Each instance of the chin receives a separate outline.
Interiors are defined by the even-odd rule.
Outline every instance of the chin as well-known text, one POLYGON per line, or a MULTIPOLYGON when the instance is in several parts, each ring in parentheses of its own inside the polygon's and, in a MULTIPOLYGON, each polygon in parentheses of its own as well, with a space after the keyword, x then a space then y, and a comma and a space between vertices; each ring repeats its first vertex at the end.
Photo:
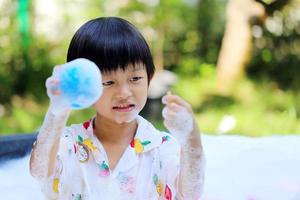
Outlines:
POLYGON ((132 114, 128 116, 124 116, 116 117, 114 121, 119 124, 128 123, 132 122, 133 121, 137 118, 138 114, 139 113, 134 113, 136 114, 132 114))

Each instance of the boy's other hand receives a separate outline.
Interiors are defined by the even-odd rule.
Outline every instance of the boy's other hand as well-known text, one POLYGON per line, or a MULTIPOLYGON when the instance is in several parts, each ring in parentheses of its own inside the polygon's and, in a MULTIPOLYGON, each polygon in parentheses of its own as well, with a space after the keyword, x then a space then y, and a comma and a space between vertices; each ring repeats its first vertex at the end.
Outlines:
POLYGON ((166 105, 163 109, 162 113, 164 120, 164 124, 169 131, 178 139, 181 144, 185 144, 188 139, 194 128, 194 120, 192 108, 189 103, 188 103, 180 97, 176 95, 170 94, 166 94, 162 99, 162 103, 166 105))

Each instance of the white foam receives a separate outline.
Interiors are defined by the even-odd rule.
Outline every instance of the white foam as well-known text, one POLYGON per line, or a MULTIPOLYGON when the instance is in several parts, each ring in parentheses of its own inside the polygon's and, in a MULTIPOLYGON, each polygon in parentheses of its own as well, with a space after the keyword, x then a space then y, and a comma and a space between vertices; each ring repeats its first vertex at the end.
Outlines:
MULTIPOLYGON (((206 156, 206 177, 203 198, 203 200, 263 200, 267 199, 278 200, 300 200, 300 136, 278 136, 259 138, 251 138, 236 136, 213 136, 203 135, 202 138, 206 156)), ((30 176, 28 164, 29 156, 20 159, 12 160, 0 165, 0 199, 11 200, 21 199, 28 200, 36 199, 41 200, 43 199, 38 183, 30 176)))
POLYGON ((235 136, 220 136, 216 137, 208 136, 203 137, 204 148, 206 153, 207 167, 203 200, 263 200, 267 199, 278 200, 300 200, 300 136, 277 136, 260 138, 258 139, 235 136))
POLYGON ((26 200, 43 200, 44 198, 41 192, 37 181, 30 176, 29 169, 29 156, 19 159, 15 159, 4 163, 0 165, 0 192, 1 196, 0 199, 11 200, 23 199, 26 200))

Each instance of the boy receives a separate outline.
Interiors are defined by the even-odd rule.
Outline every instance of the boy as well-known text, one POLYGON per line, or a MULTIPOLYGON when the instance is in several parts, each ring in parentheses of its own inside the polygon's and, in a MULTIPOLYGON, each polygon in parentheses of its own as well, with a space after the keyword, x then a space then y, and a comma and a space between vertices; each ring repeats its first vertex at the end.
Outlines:
MULTIPOLYGON (((138 30, 130 23, 124 19, 113 17, 105 17, 91 20, 84 24, 75 34, 69 46, 67 60, 68 62, 78 58, 86 58, 96 63, 102 73, 103 94, 93 106, 96 112, 95 116, 86 122, 65 127, 71 108, 60 109, 59 100, 61 91, 56 90, 59 80, 51 76, 46 83, 48 96, 50 97, 50 105, 31 155, 30 166, 31 174, 41 182, 43 190, 48 199, 129 199, 145 200, 170 199, 199 200, 203 184, 204 174, 203 169, 204 161, 201 141, 198 129, 193 116, 191 106, 179 97, 171 94, 164 96, 162 100, 166 106, 163 111, 164 123, 167 128, 173 135, 156 130, 147 120, 138 115, 146 103, 148 86, 155 70, 149 48, 145 40, 138 30)), ((58 66, 53 70, 59 70, 58 66)))

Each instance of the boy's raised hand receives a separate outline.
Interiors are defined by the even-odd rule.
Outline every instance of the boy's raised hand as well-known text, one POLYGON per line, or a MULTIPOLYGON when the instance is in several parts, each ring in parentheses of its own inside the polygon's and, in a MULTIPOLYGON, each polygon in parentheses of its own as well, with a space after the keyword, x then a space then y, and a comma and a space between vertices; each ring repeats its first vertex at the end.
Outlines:
POLYGON ((47 89, 47 93, 50 99, 50 109, 54 114, 59 113, 64 113, 69 110, 75 110, 87 108, 91 106, 100 99, 103 89, 101 72, 95 63, 87 59, 83 58, 78 58, 76 59, 61 65, 57 65, 53 70, 52 76, 47 79, 46 84, 47 89))
POLYGON ((59 88, 60 81, 57 75, 57 73, 61 70, 62 70, 63 65, 59 65, 54 67, 52 76, 49 77, 46 81, 45 86, 46 84, 47 94, 50 100, 50 111, 54 114, 58 114, 62 112, 68 111, 71 109, 63 102, 61 93, 62 93, 59 88))
POLYGON ((193 112, 191 107, 189 103, 188 103, 180 97, 176 95, 170 94, 166 94, 162 99, 162 103, 166 105, 165 106, 162 112, 162 113, 164 120, 164 124, 169 131, 178 139, 181 144, 185 144, 187 141, 194 128, 194 121, 193 112))

